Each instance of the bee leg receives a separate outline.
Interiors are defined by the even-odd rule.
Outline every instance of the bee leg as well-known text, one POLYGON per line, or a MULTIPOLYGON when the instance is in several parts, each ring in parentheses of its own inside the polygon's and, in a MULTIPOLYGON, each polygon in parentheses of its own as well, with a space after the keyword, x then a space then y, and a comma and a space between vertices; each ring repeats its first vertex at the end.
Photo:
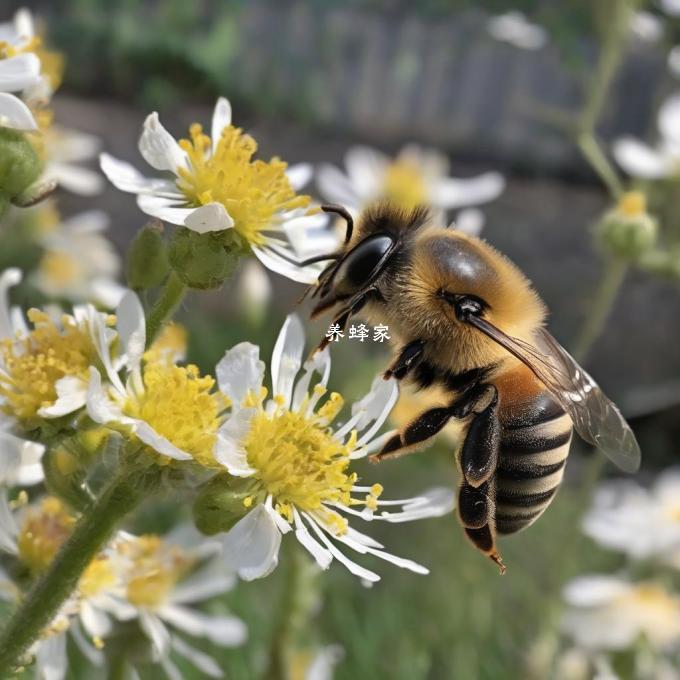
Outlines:
POLYGON ((417 365, 422 357, 425 345, 425 341, 417 339, 405 345, 396 359, 385 372, 383 377, 387 379, 394 376, 397 380, 403 379, 411 369, 417 365))
POLYGON ((477 549, 486 555, 494 562, 498 565, 501 576, 505 573, 506 569, 501 556, 498 552, 495 545, 495 531, 489 523, 479 528, 465 528, 465 532, 467 536, 477 549))
POLYGON ((469 427, 460 455, 460 463, 463 476, 467 484, 473 487, 479 487, 489 480, 496 470, 500 443, 500 425, 498 419, 498 394, 496 388, 492 385, 484 385, 485 393, 476 404, 483 403, 484 396, 488 402, 478 413, 474 405, 472 410, 475 415, 469 427))

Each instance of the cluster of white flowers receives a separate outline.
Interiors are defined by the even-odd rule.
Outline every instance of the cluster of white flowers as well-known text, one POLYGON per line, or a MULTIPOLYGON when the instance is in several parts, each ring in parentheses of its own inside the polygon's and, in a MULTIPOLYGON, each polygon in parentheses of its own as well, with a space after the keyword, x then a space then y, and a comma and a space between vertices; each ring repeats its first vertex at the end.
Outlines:
POLYGON ((574 646, 568 653, 573 656, 579 654, 584 661, 586 674, 589 663, 596 667, 609 669, 612 677, 616 677, 617 658, 625 655, 634 657, 634 677, 676 679, 680 677, 677 670, 680 664, 680 500, 680 469, 671 468, 659 476, 652 488, 646 489, 631 481, 616 481, 605 483, 596 493, 592 507, 586 515, 583 525, 585 533, 605 548, 620 552, 628 558, 625 568, 618 574, 581 576, 568 583, 564 590, 564 597, 567 607, 563 620, 563 630, 574 646))

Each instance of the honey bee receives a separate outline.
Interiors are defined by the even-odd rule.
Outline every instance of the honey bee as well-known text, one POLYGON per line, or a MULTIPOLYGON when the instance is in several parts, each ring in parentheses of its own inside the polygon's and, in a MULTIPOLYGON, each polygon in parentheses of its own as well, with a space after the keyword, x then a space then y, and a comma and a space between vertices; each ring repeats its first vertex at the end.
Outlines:
POLYGON ((451 229, 434 226, 425 207, 405 210, 380 202, 361 213, 356 225, 348 211, 339 205, 322 206, 326 212, 336 213, 346 220, 345 242, 338 252, 314 259, 329 262, 309 292, 318 300, 311 316, 336 308, 333 322, 344 329, 350 317, 361 310, 369 321, 388 325, 398 349, 384 377, 410 381, 423 390, 436 385, 449 396, 448 402, 421 413, 385 443, 372 460, 381 461, 423 448, 452 418, 461 420, 466 435, 455 456, 460 478, 457 513, 468 539, 504 571, 505 567, 496 543, 497 535, 513 534, 533 524, 551 503, 560 484, 574 429, 584 440, 597 447, 623 470, 634 473, 640 465, 640 450, 635 436, 615 405, 545 328, 546 307, 527 278, 512 262, 486 242, 451 229))

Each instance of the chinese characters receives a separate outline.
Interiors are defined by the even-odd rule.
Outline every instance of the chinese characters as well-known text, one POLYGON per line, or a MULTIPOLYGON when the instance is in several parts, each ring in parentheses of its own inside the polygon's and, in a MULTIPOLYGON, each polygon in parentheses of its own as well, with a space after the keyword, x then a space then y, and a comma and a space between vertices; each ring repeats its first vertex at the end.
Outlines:
MULTIPOLYGON (((372 328, 372 334, 370 328, 361 322, 357 325, 352 324, 349 328, 347 339, 352 340, 357 340, 362 343, 370 338, 374 342, 382 343, 390 340, 389 329, 387 325, 379 324, 372 328)), ((345 337, 345 333, 340 324, 331 324, 329 327, 325 337, 331 342, 336 342, 345 337)))

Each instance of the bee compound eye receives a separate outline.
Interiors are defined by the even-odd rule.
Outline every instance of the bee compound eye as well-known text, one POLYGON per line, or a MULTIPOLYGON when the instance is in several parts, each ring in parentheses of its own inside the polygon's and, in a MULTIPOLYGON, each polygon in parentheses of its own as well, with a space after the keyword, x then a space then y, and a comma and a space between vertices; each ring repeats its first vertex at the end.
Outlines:
POLYGON ((344 259, 339 266, 334 279, 335 293, 343 295, 352 294, 366 285, 377 273, 394 242, 391 236, 385 235, 376 235, 368 238, 357 245, 344 259))

